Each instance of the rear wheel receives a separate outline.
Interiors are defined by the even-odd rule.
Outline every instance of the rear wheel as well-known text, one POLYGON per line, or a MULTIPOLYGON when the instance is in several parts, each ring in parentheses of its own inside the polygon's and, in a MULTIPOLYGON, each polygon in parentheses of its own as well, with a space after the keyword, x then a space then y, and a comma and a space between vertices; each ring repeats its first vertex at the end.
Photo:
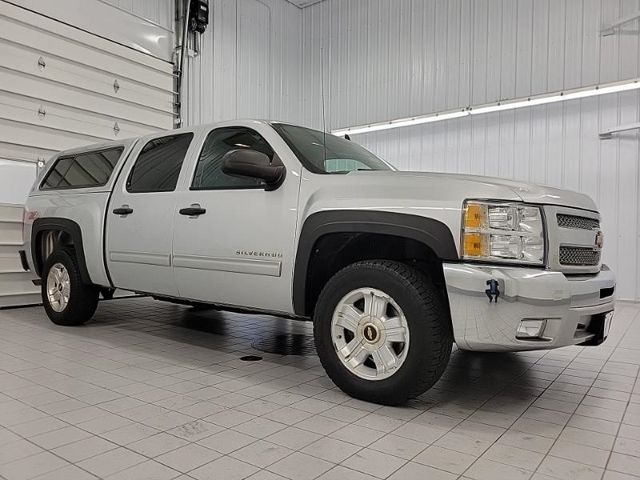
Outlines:
POLYGON ((70 326, 83 324, 92 317, 97 307, 99 290, 97 286, 84 284, 82 281, 73 248, 65 247, 56 250, 47 258, 43 271, 43 279, 41 285, 42 300, 46 312, 51 321, 57 325, 70 326))
POLYGON ((399 262, 379 260, 359 262, 346 267, 329 280, 319 297, 314 316, 314 333, 317 352, 327 373, 336 385, 351 396, 367 401, 391 405, 399 404, 426 391, 439 379, 447 365, 453 343, 448 313, 430 280, 417 270, 399 262))

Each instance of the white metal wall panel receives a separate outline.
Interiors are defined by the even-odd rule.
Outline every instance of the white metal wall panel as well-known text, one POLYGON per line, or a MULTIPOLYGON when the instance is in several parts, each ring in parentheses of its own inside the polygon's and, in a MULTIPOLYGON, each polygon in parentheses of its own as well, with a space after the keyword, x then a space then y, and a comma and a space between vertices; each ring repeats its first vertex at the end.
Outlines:
POLYGON ((453 120, 431 124, 357 135, 353 139, 404 170, 422 170, 495 176, 552 185, 586 193, 596 201, 602 214, 605 237, 604 261, 616 271, 618 278, 618 294, 621 299, 640 300, 640 164, 639 160, 640 142, 637 132, 627 132, 608 140, 599 140, 598 134, 604 126, 635 122, 640 119, 640 92, 627 92, 580 100, 453 120))
POLYGON ((299 122, 301 118, 302 102, 302 10, 285 0, 219 0, 210 3, 211 22, 201 41, 198 55, 187 58, 187 66, 183 92, 185 103, 183 112, 184 120, 187 125, 237 118, 262 118, 299 122))
MULTIPOLYGON (((172 64, 46 17, 4 1, 0 1, 0 160, 33 163, 47 158, 56 151, 91 143, 146 134, 173 127, 173 68, 172 64)), ((4 163, 0 184, 20 181, 4 163)), ((3 195, 0 187, 0 201, 9 201, 3 195)), ((26 192, 34 178, 23 186, 26 192)))
MULTIPOLYGON (((599 31, 603 24, 640 9, 640 0, 381 0, 355 1, 326 0, 303 9, 304 65, 303 79, 305 102, 320 106, 321 48, 325 51, 325 91, 328 111, 327 124, 333 129, 450 109, 470 105, 631 78, 639 76, 638 20, 627 25, 621 34, 601 37, 599 31)), ((306 122, 318 126, 322 123, 318 107, 304 112, 306 122)))
POLYGON ((18 254, 18 249, 22 246, 23 240, 22 226, 23 218, 23 207, 20 205, 0 204, 0 307, 33 304, 40 303, 39 288, 35 287, 31 281, 34 277, 32 273, 23 271, 18 254))
MULTIPOLYGON (((616 35, 601 37, 599 31, 602 25, 640 9, 640 0, 381 0, 353 1, 327 0, 303 9, 303 105, 303 124, 321 128, 321 82, 323 69, 327 129, 363 124, 500 100, 632 78, 640 76, 639 21, 631 22, 616 35)), ((586 192, 595 199, 601 209, 606 236, 604 258, 618 274, 618 294, 623 299, 640 300, 640 143, 637 131, 631 131, 602 142, 597 134, 605 128, 640 121, 640 93, 631 92, 425 125, 353 136, 356 140, 403 169, 455 172, 497 176, 553 185, 586 192)))

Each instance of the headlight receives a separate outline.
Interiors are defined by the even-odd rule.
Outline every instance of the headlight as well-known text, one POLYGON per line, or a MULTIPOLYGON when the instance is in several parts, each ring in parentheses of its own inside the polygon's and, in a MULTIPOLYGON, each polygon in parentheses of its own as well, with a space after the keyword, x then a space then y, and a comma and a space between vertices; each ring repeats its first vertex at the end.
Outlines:
POLYGON ((485 202, 470 200, 464 202, 462 230, 462 255, 464 259, 511 262, 540 265, 544 263, 545 253, 544 230, 541 209, 536 206, 514 203, 485 202))

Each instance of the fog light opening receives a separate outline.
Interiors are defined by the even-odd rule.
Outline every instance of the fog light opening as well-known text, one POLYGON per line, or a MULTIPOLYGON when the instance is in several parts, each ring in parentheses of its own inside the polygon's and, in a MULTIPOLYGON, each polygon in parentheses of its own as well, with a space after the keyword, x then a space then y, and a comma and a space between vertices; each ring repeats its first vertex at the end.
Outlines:
POLYGON ((516 339, 525 340, 534 340, 545 339, 543 336, 547 321, 546 319, 524 319, 526 320, 521 320, 518 326, 516 334, 516 339))

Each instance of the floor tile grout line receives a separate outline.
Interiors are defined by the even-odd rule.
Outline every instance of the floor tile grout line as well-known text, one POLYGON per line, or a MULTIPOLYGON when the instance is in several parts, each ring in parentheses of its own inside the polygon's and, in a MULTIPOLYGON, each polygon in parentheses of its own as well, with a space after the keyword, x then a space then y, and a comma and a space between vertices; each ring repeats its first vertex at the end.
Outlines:
MULTIPOLYGON (((469 420, 469 418, 474 414, 470 414, 459 422, 453 427, 443 432, 441 436, 434 440, 430 443, 423 449, 415 455, 409 460, 399 457, 395 457, 406 461, 403 465, 394 471, 394 473, 407 463, 411 462, 431 446, 435 446, 435 443, 441 438, 445 436, 453 430, 459 425, 465 421, 469 420)), ((487 399, 487 400, 477 407, 474 413, 481 409, 483 405, 484 405, 503 392, 509 387, 506 384, 505 387, 494 395, 487 399)), ((501 435, 481 454, 478 457, 465 471, 466 472, 477 460, 481 458, 484 453, 492 446, 497 443, 497 441, 509 430, 505 428, 505 432, 501 435)), ((407 420, 401 425, 386 434, 392 434, 400 428, 405 425, 410 423, 412 419, 407 420)), ((428 467, 433 468, 447 473, 451 473, 451 472, 431 466, 428 467)), ((525 374, 535 363, 529 366, 529 368, 522 372, 520 376, 525 374)), ((464 475, 464 472, 457 477, 460 478, 464 475)), ((431 409, 423 410, 423 413, 428 411, 431 409)), ((454 417, 450 417, 450 418, 458 420, 458 418, 454 417)), ((520 419, 524 412, 517 418, 520 419)), ((443 414, 438 415, 448 416, 449 415, 443 414)), ((513 425, 517 420, 516 420, 510 425, 513 425)), ((494 425, 486 424, 489 426, 496 426, 494 425)), ((483 423, 481 422, 474 422, 477 423, 483 423)), ((394 475, 391 473, 389 476, 394 475)), ((511 466, 507 464, 503 465, 511 466)), ((531 401, 530 405, 533 403, 531 401)), ((366 446, 362 448, 367 448, 366 446)), ((344 461, 340 463, 342 464, 344 462, 344 461)), ((501 463, 500 461, 496 463, 501 463)), ((421 414, 416 415, 420 416, 421 414)), ((412 417, 415 418, 417 417, 412 417)), ((407 437, 402 437, 405 438, 407 437)))
MULTIPOLYGON (((633 319, 629 323, 622 334, 601 366, 598 371, 598 374, 589 387, 590 389, 596 381, 598 376, 601 372, 604 367, 612 357, 627 331, 629 331, 640 316, 640 312, 637 312, 633 319)), ((544 457, 551 456, 555 456, 550 453, 560 437, 565 430, 571 418, 564 424, 560 433, 556 438, 550 448, 548 454, 544 457)), ((544 458, 538 466, 534 472, 534 474, 539 472, 540 465, 544 462, 544 458)), ((582 399, 579 405, 582 404, 583 399, 584 401, 584 396, 587 396, 589 390, 587 390, 582 399)), ((601 478, 603 477, 606 469, 606 465, 602 470, 601 478)), ((623 419, 618 423, 618 431, 619 429, 623 419)), ((610 456, 614 447, 614 445, 609 453, 610 456)), ((571 416, 575 415, 575 411, 571 416)), ((583 347, 584 349, 589 347, 583 347)), ((595 468, 600 468, 599 466, 595 468)))
MULTIPOLYGON (((640 371, 638 371, 631 393, 628 399, 623 413, 614 437, 614 442, 608 456, 605 464, 604 471, 606 471, 609 464, 612 456, 614 452, 619 435, 621 429, 628 409, 633 395, 633 391, 635 391, 636 386, 640 384, 640 371)), ((630 328, 634 323, 640 319, 640 311, 632 321, 629 327, 630 328)), ((619 342, 615 345, 618 346, 619 342)))
MULTIPOLYGON (((609 453, 604 469, 606 470, 608 466, 615 449, 616 444, 618 439, 620 438, 619 435, 621 429, 624 421, 624 418, 631 402, 631 395, 628 401, 627 399, 627 403, 621 419, 618 425, 614 438, 614 442, 611 450, 609 453)), ((635 390, 636 386, 640 384, 640 371, 639 374, 636 378, 634 382, 634 386, 633 390, 635 390)))
MULTIPOLYGON (((534 404, 536 400, 540 398, 560 376, 567 367, 563 367, 562 372, 555 374, 554 380, 549 382, 547 386, 543 388, 541 392, 534 396, 534 398, 518 417, 507 426, 504 432, 488 447, 477 458, 461 475, 462 476, 487 452, 492 446, 496 445, 501 438, 511 429, 511 427, 521 419, 529 408, 534 404)), ((523 376, 543 359, 551 352, 547 351, 534 362, 523 372, 518 377, 523 376)), ((497 396, 504 392, 514 382, 510 382, 508 385, 494 396, 486 401, 476 409, 474 413, 482 409, 483 406, 497 396)), ((573 356, 572 361, 575 359, 578 354, 573 356)), ((514 465, 504 464, 505 465, 513 466, 514 465)), ((568 362, 569 365, 572 362, 568 362)), ((503 426, 498 428, 504 428, 503 426)))
MULTIPOLYGON (((526 412, 535 402, 535 400, 530 403, 526 410, 521 413, 490 446, 485 449, 476 459, 460 476, 464 476, 483 456, 490 448, 497 444, 497 443, 510 429, 518 420, 522 418, 526 412)), ((535 471, 530 471, 514 465, 506 464, 500 461, 492 460, 505 465, 512 467, 521 469, 530 472, 531 476, 536 474, 541 463, 543 462, 546 457, 550 455, 550 452, 562 432, 554 440, 554 442, 547 452, 537 465, 535 471)), ((579 355, 582 351, 577 352, 562 370, 561 372, 557 374, 555 379, 545 388, 543 390, 540 394, 536 396, 536 400, 539 399, 562 374, 571 364, 579 355)), ((482 408, 482 405, 484 405, 492 399, 489 399, 476 409, 476 412, 482 408)), ((527 371, 539 362, 538 361, 546 356, 546 354, 537 361, 532 365, 530 367, 527 371)), ((563 427, 563 432, 566 425, 566 423, 563 427)), ((611 352, 615 351, 615 347, 611 352)), ((586 394, 586 392, 583 396, 583 399, 586 394)), ((628 329, 632 325, 629 325, 628 329)), ((608 358, 610 358, 610 354, 608 358)), ((606 360, 604 363, 606 364, 606 360)))
MULTIPOLYGON (((313 393, 309 392, 305 392, 304 396, 307 398, 318 398, 324 401, 328 401, 338 406, 348 402, 348 400, 339 398, 333 399, 330 393, 332 389, 323 385, 319 385, 325 390, 319 392, 313 393), (327 397, 322 397, 322 395, 327 393, 330 395, 327 397)), ((460 422, 468 420, 470 416, 477 412, 481 410, 486 403, 499 396, 509 388, 509 385, 513 383, 513 378, 510 383, 506 383, 501 390, 492 393, 492 395, 486 398, 484 402, 478 405, 475 405, 472 413, 463 418, 460 422)), ((530 408, 535 401, 535 399, 540 398, 546 392, 553 389, 553 383, 558 380, 558 377, 562 374, 555 374, 555 378, 552 382, 551 380, 548 385, 544 387, 536 387, 530 390, 531 393, 538 392, 534 398, 532 394, 533 399, 527 408, 530 408)), ((572 368, 573 363, 582 361, 587 364, 591 363, 589 362, 590 358, 581 358, 581 352, 579 352, 571 358, 562 359, 563 362, 565 362, 565 366, 559 371, 566 372, 567 370, 572 368)), ((232 371, 239 372, 243 375, 239 376, 229 375, 229 378, 237 377, 239 379, 244 378, 251 377, 251 381, 255 381, 260 376, 255 374, 258 372, 247 371, 243 371, 235 368, 230 367, 229 371, 234 372, 232 371)), ((538 358, 534 361, 530 363, 528 361, 526 364, 526 369, 519 375, 524 375, 528 371, 536 367, 534 366, 548 357, 543 356, 538 358)), ((145 348, 144 350, 137 351, 137 355, 140 355, 140 357, 145 356, 153 361, 158 361, 158 354, 149 354, 149 350, 145 348)), ((417 415, 421 415, 423 412, 427 412, 437 407, 439 403, 435 403, 430 405, 425 409, 416 408, 417 415)), ((615 351, 615 347, 608 356, 606 361, 605 359, 602 364, 598 370, 599 373, 602 373, 602 369, 604 368, 615 351)), ((316 376, 316 379, 307 379, 302 381, 299 385, 308 384, 315 385, 316 380, 322 376, 316 376)), ((247 387, 247 389, 261 384, 265 384, 269 383, 270 379, 268 378, 261 378, 260 381, 251 386, 247 387)), ((498 442, 506 432, 510 431, 510 426, 512 426, 515 421, 513 421, 498 438, 494 441, 492 445, 498 442)), ((142 340, 135 345, 141 345, 152 347, 153 345, 151 341, 142 340)), ((156 373, 153 368, 145 366, 141 367, 137 367, 137 362, 132 362, 131 365, 138 368, 143 368, 146 370, 156 373)), ((261 399, 265 397, 265 395, 258 396, 250 395, 251 399, 248 403, 261 399)), ((181 410, 179 408, 167 407, 163 405, 156 405, 163 408, 167 408, 170 411, 174 412, 178 412, 181 410)), ((170 376, 174 378, 179 378, 179 376, 173 373, 170 372, 166 373, 159 373, 165 376, 170 376)), ((128 345, 118 345, 112 349, 114 350, 119 350, 126 349, 128 345)), ((154 405, 162 401, 157 399, 155 402, 143 401, 143 404, 154 405)), ((434 439, 434 441, 426 445, 421 451, 423 451, 433 445, 438 441, 434 439)), ((382 439, 387 435, 392 434, 394 430, 390 431, 382 431, 382 439)), ((226 405, 222 407, 228 410, 232 408, 241 411, 237 406, 230 406, 226 405)), ((176 365, 180 365, 180 361, 176 357, 172 359, 172 364, 176 365)), ((222 364, 229 363, 233 360, 222 360, 215 363, 222 365, 222 364)), ((197 369, 204 368, 203 366, 198 366, 194 364, 189 370, 193 370, 197 369)), ((178 396, 188 396, 188 393, 171 392, 178 396)), ((412 418, 407 420, 402 420, 403 423, 401 425, 412 423, 412 418)), ((406 458, 396 457, 400 459, 405 463, 412 460, 415 459, 415 455, 411 460, 407 460, 406 458)), ((375 448, 370 445, 366 447, 358 446, 360 451, 365 448, 375 448)), ((584 399, 587 394, 588 396, 588 391, 582 394, 581 404, 584 399)), ((196 416, 194 421, 203 420, 204 417, 196 416)), ((161 389, 164 387, 155 385, 150 385, 151 388, 157 388, 161 389)), ((242 390, 246 390, 244 389, 232 391, 232 393, 238 393, 242 394, 242 390)), ((87 405, 90 406, 99 406, 100 402, 96 404, 92 402, 87 405)), ((259 413, 258 416, 259 417, 267 416, 268 412, 264 413, 259 413)), ((314 373, 314 366, 311 366, 306 369, 314 373)), ((478 383, 481 377, 475 377, 473 382, 478 383)), ((229 351, 239 351, 243 349, 241 345, 234 350, 229 351)), ((593 387, 593 383, 597 380, 597 376, 590 383, 592 389, 593 387)), ((101 385, 98 385, 99 388, 103 388, 106 390, 110 390, 109 388, 101 385)), ((350 424, 357 423, 358 419, 350 420, 350 424)), ((517 417, 520 418, 526 413, 526 409, 517 417)), ((179 343, 181 339, 174 339, 172 343, 179 343)), ((625 407, 625 411, 627 411, 630 400, 628 400, 625 407)), ((183 381, 190 381, 190 379, 186 379, 180 378, 179 383, 183 381)), ((366 410, 361 411, 366 412, 364 416, 366 417, 371 412, 366 410)), ((283 409, 287 406, 281 405, 277 410, 283 409)), ((452 427, 443 434, 444 435, 456 427, 452 427)), ((30 381, 31 382, 35 387, 39 383, 30 381)), ((15 400, 20 403, 25 403, 20 400, 16 398, 15 400)), ((165 348, 163 342, 163 346, 162 350, 157 351, 163 352, 165 348)), ((58 418, 53 415, 46 414, 50 417, 58 418)), ((88 432, 90 435, 94 435, 99 436, 99 435, 88 432)), ((284 391, 289 390, 286 388, 278 391, 284 391)), ((478 420, 480 424, 485 423, 481 420, 478 420)), ((124 395, 120 398, 125 398, 129 395, 124 395)), ((69 375, 73 378, 79 378, 72 375, 69 375)), ((59 372, 60 373, 65 374, 64 370, 59 372)), ((6 372, 10 374, 16 374, 13 372, 6 372)), ((320 438, 328 437, 327 434, 320 438)), ((487 422, 486 425, 491 425, 491 423, 487 422)), ((198 400, 204 402, 209 400, 203 400, 198 400)), ((442 415, 446 415, 446 413, 439 413, 442 415)), ((131 421, 135 423, 140 423, 137 421, 131 421)), ((141 333, 141 335, 145 335, 147 333, 141 333)), ((199 361, 197 357, 193 357, 198 361, 199 361)), ((165 432, 168 432, 168 430, 161 430, 165 432)), ((638 375, 636 375, 636 380, 638 379, 638 375)), ((543 407, 537 407, 545 409, 547 409, 543 407)), ((459 417, 451 417, 457 419, 459 417)), ((621 422, 618 422, 619 427, 621 422)), ((197 443, 197 441, 193 441, 195 442, 190 443, 197 443)), ((102 369, 98 371, 103 372, 102 369)), ((393 453, 389 454, 395 456, 393 453)), ((479 456, 482 457, 484 453, 479 456)), ((289 364, 282 364, 285 365, 291 365, 289 364)), ((116 331, 116 328, 112 329, 116 331)), ((82 352, 84 350, 78 350, 82 352)), ((272 378, 278 378, 277 376, 272 378)), ((228 395, 226 393, 222 395, 228 395)), ((566 427, 566 423, 563 428, 566 427)), ((19 357, 13 357, 16 358, 21 358, 19 357)), ((301 449, 295 450, 300 451, 301 449)), ((96 385, 91 383, 90 383, 92 385, 96 385)), ((336 465, 335 463, 333 469, 336 465)), ((143 322, 140 323, 143 325, 143 322)), ((255 414, 250 412, 248 413, 255 414)), ((443 402, 439 402, 440 404, 443 402)), ((575 412, 571 415, 575 414, 575 412)))
MULTIPOLYGON (((35 443, 30 439, 19 434, 15 432, 14 433, 22 438, 26 441, 30 443, 43 450, 43 452, 39 452, 15 461, 25 460, 41 453, 46 452, 51 454, 63 460, 68 464, 60 468, 65 468, 70 465, 73 465, 85 471, 98 478, 94 473, 88 470, 77 464, 94 458, 107 453, 112 452, 121 448, 138 455, 145 457, 145 460, 144 460, 138 464, 133 465, 126 468, 130 468, 150 460, 158 462, 154 457, 150 457, 139 452, 130 449, 125 445, 120 444, 104 438, 98 434, 85 430, 84 430, 77 426, 64 422, 71 426, 82 430, 92 435, 88 438, 99 438, 115 445, 115 447, 88 457, 82 459, 76 462, 71 461, 65 458, 54 452, 55 448, 58 448, 63 446, 67 446, 82 440, 73 441, 67 444, 61 445, 52 449, 43 448, 35 443)), ((157 433, 152 434, 151 436, 156 435, 159 433, 168 433, 168 432, 156 429, 157 433)), ((170 450, 173 451, 182 448, 178 446, 176 449, 170 450)), ((135 424, 139 424, 139 422, 132 422, 135 424)), ((50 432, 44 432, 49 433, 55 432, 55 430, 50 432)), ((177 438, 181 438, 174 435, 171 435, 177 438)), ((60 469, 51 470, 53 472, 60 469)), ((117 472, 113 472, 113 474, 121 472, 119 471, 117 472)), ((110 431, 118 430, 118 428, 115 429, 110 431)), ((211 449, 210 450, 215 452, 215 450, 211 449)), ((126 469, 120 470, 122 471, 127 470, 126 469)), ((135 443, 135 441, 129 443, 135 443)), ((166 465, 168 468, 172 468, 166 465)), ((191 443, 196 443, 194 442, 188 442, 191 443)), ((107 431, 103 433, 108 433, 107 431)), ((148 436, 144 438, 149 438, 148 436)), ((164 453, 169 453, 168 451, 164 453)), ((177 471, 177 469, 176 472, 181 473, 177 471)), ((3 427, 8 428, 9 427, 3 427)))
MULTIPOLYGON (((45 411, 40 410, 35 407, 30 407, 36 409, 47 416, 44 418, 55 418, 60 421, 67 424, 69 426, 77 428, 86 432, 92 436, 90 437, 97 437, 114 444, 115 447, 106 451, 91 456, 83 459, 80 461, 84 461, 101 455, 108 452, 115 450, 119 448, 123 448, 133 453, 144 456, 148 460, 154 460, 154 457, 149 457, 145 455, 130 449, 126 445, 122 445, 118 443, 112 441, 105 438, 100 434, 95 433, 84 429, 78 426, 79 425, 74 425, 66 421, 60 419, 56 416, 50 414, 45 411)), ((39 452, 20 459, 14 460, 17 461, 23 460, 29 458, 44 452, 47 452, 65 461, 66 463, 77 466, 81 469, 83 467, 78 466, 76 462, 71 462, 65 458, 59 455, 51 449, 42 448, 27 437, 24 436, 8 427, 3 427, 12 432, 20 437, 24 440, 34 445, 38 448, 43 450, 43 452, 39 452)), ((157 433, 151 434, 154 435, 161 433, 166 433, 172 435, 167 431, 177 427, 173 427, 165 430, 156 429, 157 433)), ((134 421, 126 418, 127 417, 121 417, 131 421, 134 424, 144 424, 138 421, 134 421)), ((103 433, 108 433, 125 427, 120 427, 103 433)), ((58 446, 57 448, 75 443, 77 441, 73 441, 68 444, 58 446)), ((31 420, 14 425, 16 426, 21 425, 25 423, 29 423, 31 420)), ((42 432, 45 433, 50 433, 56 430, 49 432, 42 432)), ((177 438, 182 438, 174 435, 173 436, 177 438)), ((175 450, 182 447, 177 447, 175 450)), ((210 450, 215 452, 215 450, 211 449, 210 450)), ((192 443, 198 443, 196 442, 189 442, 192 443)), ((80 408, 86 408, 85 406, 80 408)))
MULTIPOLYGON (((116 446, 113 448, 99 453, 83 459, 79 461, 81 462, 87 460, 94 458, 106 453, 122 448, 127 450, 133 453, 146 457, 146 461, 150 460, 157 461, 154 457, 149 457, 139 452, 129 449, 126 445, 122 445, 111 441, 99 435, 89 431, 84 430, 79 427, 60 420, 70 426, 78 428, 89 433, 92 437, 96 437, 104 439, 104 440, 114 444, 116 446)), ((76 464, 80 462, 76 462, 72 462, 63 457, 59 455, 51 449, 44 449, 32 441, 28 438, 23 436, 16 432, 15 432, 8 427, 4 427, 11 431, 22 438, 24 440, 30 443, 43 450, 43 452, 38 452, 32 455, 29 455, 20 459, 14 461, 18 461, 26 459, 34 456, 44 452, 47 452, 63 460, 67 463, 73 465, 78 466, 78 468, 83 468, 76 464)), ((168 433, 169 428, 168 430, 158 430, 157 433, 152 434, 151 436, 156 435, 159 433, 166 433, 171 435, 177 438, 182 438, 168 433)), ((169 451, 164 453, 168 453, 183 447, 177 447, 169 451)), ((63 446, 69 445, 75 443, 76 441, 68 443, 70 444, 60 445, 63 446)), ((216 453, 220 453, 213 449, 209 449, 216 453)), ((199 442, 188 442, 191 444, 199 442)), ((140 424, 134 421, 133 424, 140 424)), ((257 440, 261 440, 255 437, 253 437, 257 440)), ((44 433, 50 433, 49 431, 44 433)), ((108 431, 103 433, 109 433, 108 431)), ((23 423, 28 423, 27 421, 23 423)), ((148 436, 144 438, 149 438, 148 436)), ((118 429, 114 429, 113 431, 118 429)), ((59 446, 55 448, 59 448, 59 446)), ((130 443, 136 443, 135 442, 130 443)), ((45 413, 47 412, 42 412, 45 413)), ((209 437, 204 437, 207 438, 209 437)), ((13 462, 8 462, 11 463, 13 462)), ((60 467, 63 468, 65 467, 60 467)), ((90 473, 92 472, 87 472, 90 473)), ((116 473, 118 472, 113 472, 116 473)))
MULTIPOLYGON (((117 443, 118 447, 126 448, 124 449, 131 450, 126 447, 128 446, 118 444, 117 443)), ((400 457, 395 457, 405 461, 405 463, 412 460, 407 460, 400 457)), ((410 420, 403 422, 403 425, 409 423, 410 421, 410 420)), ((365 448, 369 448, 367 447, 361 447, 358 451, 358 452, 365 448)), ((425 448, 425 449, 432 445, 433 443, 429 445, 428 444, 425 448)), ((445 432, 444 431, 443 436, 446 435, 447 432, 445 432)), ((169 432, 165 430, 164 433, 168 433, 169 432)), ((251 420, 246 421, 248 422, 245 422, 243 423, 247 423, 251 420)), ((175 449, 177 449, 182 447, 178 447, 175 449)), ((134 450, 134 453, 138 453, 140 452, 135 452, 134 450)), ((133 422, 136 423, 140 423, 138 422, 133 422)), ((311 398, 313 397, 309 397, 307 398, 311 398)), ((87 433, 91 433, 93 432, 89 432, 87 433)), ((194 442, 192 443, 196 443, 198 442, 194 442)), ((357 452, 354 453, 354 454, 355 455, 357 452)), ((478 409, 481 408, 480 406, 478 409)), ((334 408, 332 407, 331 407, 329 408, 334 408)), ((424 411, 429 411, 427 410, 426 410, 424 411)), ((230 428, 233 429, 233 427, 230 428)), ((451 431, 451 430, 452 429, 448 430, 451 431)), ((109 433, 107 432, 106 432, 104 433, 109 433)), ((165 453, 170 453, 168 452, 167 452, 165 453)), ((294 452, 293 452, 291 453, 296 453, 294 452)), ((101 454, 96 455, 97 456, 101 454)), ((415 458, 415 457, 416 456, 412 457, 415 458)), ((89 458, 94 458, 92 457, 91 457, 89 458)), ((318 457, 317 457, 315 458, 320 458, 318 457)), ((275 462, 273 463, 278 463, 276 462, 275 462)), ((491 399, 487 400, 488 401, 491 399)), ((391 455, 393 456, 392 453, 391 455)), ((418 415, 420 415, 419 413, 418 415)), ((463 419, 462 421, 464 421, 463 419)), ((353 421, 352 423, 354 423, 353 421)), ((78 428, 80 428, 79 426, 78 428)), ((399 426, 398 428, 400 428, 399 426)), ((391 431, 390 433, 392 433, 391 431)), ((325 437, 327 437, 326 435, 325 437)), ((178 438, 180 438, 179 436, 178 438)), ((331 438, 330 436, 329 438, 331 438)), ((259 438, 258 440, 260 440, 259 438)), ((243 448, 242 446, 241 448, 243 448)), ((104 451, 103 453, 105 453, 104 451)), ((232 453, 231 451, 230 453, 232 453)), ((233 458, 232 456, 231 458, 233 458)), ((322 460, 324 460, 323 458, 322 460)), ((399 468, 401 468, 400 466, 399 468)), ((321 413, 320 414, 321 416, 321 413)), ((160 434, 160 431, 159 432, 160 434)), ((423 450, 424 452, 424 449, 423 450)))
MULTIPOLYGON (((86 432, 93 436, 96 436, 105 439, 101 435, 84 429, 78 425, 74 425, 70 423, 60 419, 55 415, 52 415, 45 411, 41 410, 36 407, 30 406, 30 407, 35 409, 46 415, 48 417, 52 417, 57 419, 65 423, 70 426, 77 428, 86 432)), ((134 421, 126 417, 124 417, 113 412, 109 412, 105 410, 108 414, 112 414, 133 422, 135 424, 140 424, 144 425, 145 424, 139 421, 134 421)), ((120 448, 124 448, 135 453, 141 454, 138 452, 136 452, 132 450, 128 449, 126 445, 121 445, 114 442, 111 442, 118 446, 115 448, 110 450, 110 451, 115 449, 119 447, 120 448)), ((35 445, 37 446, 35 447, 41 448, 41 447, 31 441, 27 438, 24 437, 18 433, 14 431, 13 433, 17 434, 17 435, 35 445)), ((159 431, 156 433, 166 433, 171 434, 167 431, 178 427, 172 427, 172 428, 165 430, 156 429, 159 431)), ((102 452, 102 453, 87 458, 87 459, 91 458, 93 458, 100 455, 106 452, 102 452)), ((80 408, 85 408, 94 406, 98 406, 98 404, 96 405, 91 405, 87 404, 87 407, 82 407, 80 408)), ((57 456, 59 456, 53 452, 49 450, 45 449, 43 450, 48 451, 53 454, 57 456)), ((193 420, 192 421, 200 420, 202 419, 197 419, 193 417, 192 416, 193 420)), ((130 397, 125 395, 124 397, 130 398, 134 398, 135 397, 130 397)), ((229 410, 231 408, 225 407, 225 410, 229 410)), ((20 425, 23 423, 27 423, 30 421, 25 422, 16 425, 20 425)), ((153 460, 153 458, 147 457, 148 459, 153 460)), ((62 457, 59 458, 63 458, 67 463, 68 461, 62 457)), ((24 403, 19 400, 15 400, 22 403, 24 403)), ((117 430, 117 427, 116 429, 110 430, 111 431, 117 430)), ((109 433, 109 431, 108 431, 106 432, 101 432, 104 433, 109 433)), ((196 442, 189 442, 192 443, 198 443, 196 442)), ((177 438, 181 438, 174 435, 177 438)), ((70 442, 70 444, 72 443, 76 443, 74 442, 70 442)), ((306 397, 309 398, 314 398, 312 397, 306 397)), ((42 432, 45 433, 50 433, 48 432, 42 432)), ((111 441, 107 439, 106 439, 104 440, 111 441)), ((175 449, 180 448, 179 446, 175 449)), ((86 460, 86 459, 83 459, 83 461, 86 460)), ((234 392, 230 392, 228 393, 232 393, 234 392)), ((144 402, 148 404, 150 403, 144 402)), ((138 407, 134 407, 132 408, 136 408, 138 407)), ((226 428, 228 427, 224 427, 222 428, 226 428)), ((334 404, 337 405, 339 404, 334 404)), ((170 410, 173 411, 175 410, 170 410)), ((191 422, 186 422, 189 423, 191 422)), ((9 430, 12 431, 14 430, 9 430)), ((131 442, 134 443, 136 442, 131 442)))

